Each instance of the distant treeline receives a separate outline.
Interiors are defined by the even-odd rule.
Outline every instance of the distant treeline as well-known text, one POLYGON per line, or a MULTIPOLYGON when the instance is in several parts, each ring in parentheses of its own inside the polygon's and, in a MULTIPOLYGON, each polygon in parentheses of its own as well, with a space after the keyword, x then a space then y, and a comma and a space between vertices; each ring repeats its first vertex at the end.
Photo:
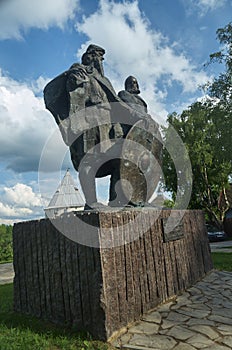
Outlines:
POLYGON ((10 262, 13 260, 13 256, 12 237, 12 231, 13 227, 9 225, 5 225, 4 224, 0 225, 0 263, 6 262, 10 262))

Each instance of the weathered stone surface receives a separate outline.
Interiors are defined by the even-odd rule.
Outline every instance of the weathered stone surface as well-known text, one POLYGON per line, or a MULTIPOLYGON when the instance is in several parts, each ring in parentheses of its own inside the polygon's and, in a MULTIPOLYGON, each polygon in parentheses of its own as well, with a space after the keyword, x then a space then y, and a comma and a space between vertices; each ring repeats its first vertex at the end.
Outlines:
POLYGON ((171 302, 167 302, 160 306, 159 308, 159 312, 163 312, 161 313, 169 311, 170 307, 171 307, 176 304, 175 303, 174 301, 169 301, 171 302))
POLYGON ((226 346, 220 345, 217 343, 218 344, 214 344, 209 347, 206 347, 205 350, 228 350, 228 347, 226 346))
POLYGON ((144 334, 148 335, 157 334, 159 330, 159 325, 152 323, 144 322, 142 322, 135 326, 130 327, 129 332, 129 333, 140 334, 144 333, 144 334))
POLYGON ((191 288, 189 291, 189 292, 191 295, 192 296, 197 296, 202 295, 202 291, 198 288, 197 289, 197 284, 196 286, 191 288))
MULTIPOLYGON (((191 302, 190 300, 191 305, 191 309, 210 311, 212 309, 203 302, 199 303, 195 302, 196 303, 191 303, 191 302)), ((207 299, 204 300, 207 301, 207 299)))
POLYGON ((168 350, 173 349, 173 348, 176 344, 177 343, 173 338, 161 335, 156 335, 153 339, 151 336, 141 337, 143 336, 134 335, 130 342, 131 345, 143 346, 153 348, 151 349, 168 350))
POLYGON ((219 335, 212 327, 204 325, 200 324, 202 325, 195 325, 190 327, 190 329, 199 333, 203 333, 201 334, 205 335, 211 339, 214 340, 220 337, 219 336, 219 335))
MULTIPOLYGON (((158 328, 162 323, 161 332, 169 330, 175 322, 179 323, 188 321, 196 310, 192 310, 189 306, 184 308, 184 304, 189 305, 188 298, 192 297, 190 292, 184 293, 183 297, 177 295, 203 277, 211 270, 212 266, 207 238, 203 229, 194 226, 199 222, 203 222, 203 214, 199 211, 185 211, 183 218, 185 232, 183 239, 164 243, 161 219, 170 215, 171 211, 167 210, 160 211, 145 209, 110 210, 99 212, 76 212, 71 215, 78 217, 82 223, 87 223, 86 227, 93 226, 94 240, 100 244, 96 248, 78 243, 69 239, 58 231, 48 219, 19 223, 14 226, 14 259, 15 277, 14 282, 15 310, 24 313, 50 320, 56 323, 74 325, 79 329, 84 329, 97 338, 104 339, 110 338, 113 333, 130 324, 141 319, 142 314, 145 320, 138 333, 143 332, 143 325, 147 324, 149 334, 158 333, 158 328), (187 316, 181 313, 179 308, 172 310, 178 303, 178 297, 187 316), (164 302, 159 311, 148 312, 164 302), (107 242, 108 248, 100 248, 107 242), (123 244, 125 237, 128 244, 123 244), (140 229, 144 229, 143 236, 140 229)), ((81 225, 74 225, 72 235, 73 239, 81 234, 88 238, 89 230, 84 231, 81 225)), ((59 218, 59 223, 66 227, 69 217, 59 218)), ((205 311, 201 310, 201 318, 205 311)))
POLYGON ((166 319, 163 319, 161 327, 161 329, 165 330, 170 328, 176 325, 175 321, 170 321, 166 319))
MULTIPOLYGON (((146 349, 160 349, 148 341, 154 340, 157 336, 168 337, 176 341, 176 344, 172 350, 190 350, 195 349, 224 350, 232 348, 232 326, 230 323, 231 318, 224 318, 224 322, 229 322, 228 324, 223 324, 209 319, 213 316, 218 317, 215 314, 219 309, 218 305, 211 305, 211 309, 203 303, 209 313, 204 319, 191 317, 188 319, 181 320, 176 317, 178 308, 183 308, 183 298, 177 297, 175 301, 165 305, 165 313, 159 310, 163 310, 163 306, 158 307, 154 313, 159 313, 162 319, 161 320, 160 327, 156 335, 152 334, 146 342, 146 349), (167 320, 171 314, 172 321, 167 320), (173 307, 175 307, 175 311, 173 311, 173 307), (178 304, 178 298, 180 301, 178 304)), ((213 286, 214 282, 218 285, 223 285, 224 275, 223 272, 221 277, 220 272, 217 272, 217 282, 208 276, 203 280, 201 284, 208 283, 208 288, 204 288, 203 295, 204 296, 204 291, 208 291, 208 289, 214 290, 213 286)), ((202 310, 202 305, 194 302, 195 296, 196 288, 194 287, 189 289, 190 293, 187 297, 188 302, 188 309, 191 309, 193 305, 196 306, 195 311, 197 311, 197 305, 200 313, 202 310), (193 289, 193 293, 191 293, 191 289, 193 289)), ((127 349, 127 345, 129 350, 133 348, 143 350, 145 345, 142 344, 142 336, 147 337, 146 329, 144 327, 144 333, 140 335, 140 345, 132 345, 131 340, 127 341, 130 344, 124 344, 123 349, 127 349)), ((224 298, 223 294, 218 290, 217 298, 221 302, 224 298)), ((205 304, 209 305, 211 297, 207 292, 205 304)), ((227 310, 228 313, 232 312, 232 308, 230 306, 227 310)), ((232 273, 229 274, 232 280, 232 273)), ((129 335, 136 335, 133 332, 129 335)))
POLYGON ((210 314, 210 312, 209 310, 207 311, 200 309, 201 310, 196 310, 189 307, 190 308, 181 308, 176 310, 176 312, 181 313, 179 314, 185 315, 190 317, 199 318, 201 319, 204 318, 210 314))
MULTIPOLYGON (((221 334, 228 335, 232 335, 232 326, 228 325, 220 325, 219 324, 218 329, 221 334)), ((231 309, 232 311, 232 308, 231 309)))
POLYGON ((214 308, 214 314, 217 315, 232 319, 232 316, 231 309, 224 308, 220 307, 222 308, 214 308))
POLYGON ((232 348, 232 336, 225 336, 220 340, 219 340, 222 344, 226 345, 231 348, 232 348))
POLYGON ((222 298, 218 299, 217 295, 216 297, 214 297, 208 300, 209 301, 205 304, 208 305, 209 307, 213 307, 217 306, 217 307, 222 305, 223 300, 221 299, 222 298))
POLYGON ((180 307, 188 305, 188 304, 192 304, 192 303, 189 299, 189 295, 190 294, 186 293, 182 296, 178 296, 176 300, 176 304, 172 306, 172 310, 175 310, 180 308, 180 307))
POLYGON ((198 349, 203 349, 214 344, 214 342, 205 336, 201 335, 202 334, 198 334, 186 340, 187 343, 197 348, 198 349))
POLYGON ((122 348, 125 350, 160 350, 160 349, 156 347, 152 347, 148 346, 150 347, 141 346, 126 344, 128 345, 126 345, 122 348))
POLYGON ((182 340, 186 340, 195 335, 195 332, 193 332, 185 327, 181 326, 176 326, 172 328, 171 328, 166 334, 175 338, 175 339, 182 340))
POLYGON ((215 324, 215 322, 211 320, 206 319, 192 318, 187 322, 188 327, 189 326, 196 325, 203 325, 214 326, 215 324))
POLYGON ((232 309, 232 302, 226 301, 224 302, 222 302, 222 307, 228 309, 232 309))
POLYGON ((168 314, 167 319, 167 320, 172 321, 174 321, 178 323, 187 321, 187 319, 188 321, 191 315, 189 316, 183 315, 177 312, 178 311, 174 312, 172 311, 168 314))
POLYGON ((160 313, 155 311, 155 312, 150 313, 142 317, 142 321, 143 320, 147 322, 153 322, 157 324, 160 324, 162 319, 161 316, 161 314, 160 313))
POLYGON ((214 315, 209 316, 209 320, 215 321, 216 322, 220 324, 232 325, 232 319, 230 318, 228 318, 221 316, 213 314, 214 315))
POLYGON ((191 345, 184 343, 180 343, 172 350, 193 350, 197 348, 191 346, 191 345))

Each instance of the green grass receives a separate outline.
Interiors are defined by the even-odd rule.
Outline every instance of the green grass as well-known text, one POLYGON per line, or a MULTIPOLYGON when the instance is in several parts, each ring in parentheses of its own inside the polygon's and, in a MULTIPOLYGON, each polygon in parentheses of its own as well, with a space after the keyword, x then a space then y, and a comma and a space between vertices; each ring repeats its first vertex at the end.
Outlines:
POLYGON ((224 246, 226 247, 222 246, 217 248, 220 249, 232 249, 232 246, 224 246))
POLYGON ((28 316, 13 312, 13 284, 0 285, 0 350, 70 350, 109 350, 114 348, 103 342, 95 341, 91 340, 90 337, 85 334, 77 333, 77 331, 58 327, 51 323, 47 322, 28 316))
POLYGON ((0 261, 0 266, 2 264, 13 263, 13 259, 8 259, 10 260, 4 260, 6 261, 2 260, 4 261, 0 261))
POLYGON ((212 253, 211 253, 214 266, 215 269, 226 271, 232 271, 232 253, 224 253, 218 252, 214 252, 212 253))

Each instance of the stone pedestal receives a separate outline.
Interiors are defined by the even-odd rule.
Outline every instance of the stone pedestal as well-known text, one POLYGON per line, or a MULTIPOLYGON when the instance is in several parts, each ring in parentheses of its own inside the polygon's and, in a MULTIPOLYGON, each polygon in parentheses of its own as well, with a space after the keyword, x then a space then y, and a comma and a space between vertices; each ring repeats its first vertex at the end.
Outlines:
POLYGON ((15 224, 13 232, 15 277, 14 282, 14 310, 58 323, 77 327, 77 329, 88 331, 95 338, 105 340, 109 339, 115 333, 128 324, 139 319, 141 315, 174 296, 192 285, 212 269, 212 264, 203 215, 201 211, 176 211, 148 209, 109 210, 104 212, 76 212, 60 218, 52 223, 49 219, 19 223, 15 224), (180 218, 174 229, 173 219, 169 215, 180 218))

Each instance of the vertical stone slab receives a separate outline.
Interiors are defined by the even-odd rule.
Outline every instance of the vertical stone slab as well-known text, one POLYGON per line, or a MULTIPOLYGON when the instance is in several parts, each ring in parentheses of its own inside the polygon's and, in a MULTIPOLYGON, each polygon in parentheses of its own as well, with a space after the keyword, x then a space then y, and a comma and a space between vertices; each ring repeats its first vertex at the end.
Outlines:
POLYGON ((172 212, 169 210, 159 211, 155 209, 145 208, 141 209, 110 210, 101 212, 77 212, 58 218, 56 227, 47 219, 15 224, 13 232, 14 258, 15 277, 14 282, 14 307, 16 311, 32 315, 89 332, 94 338, 106 340, 129 323, 139 320, 142 314, 179 293, 193 284, 213 268, 204 222, 203 214, 199 211, 172 212), (164 234, 164 224, 171 214, 184 216, 177 229, 169 234, 164 234), (68 226, 68 237, 63 233, 68 226), (78 242, 82 237, 82 244, 78 242))
POLYGON ((23 310, 22 309, 21 300, 21 292, 19 270, 21 264, 20 263, 20 249, 19 245, 20 239, 20 225, 14 226, 13 243, 13 247, 14 259, 13 263, 15 275, 14 280, 14 310, 19 311, 23 310))
POLYGON ((51 291, 53 287, 51 283, 50 275, 49 270, 49 254, 48 237, 49 233, 48 226, 45 220, 41 220, 40 225, 41 237, 42 257, 43 272, 44 282, 45 303, 45 305, 44 316, 51 320, 52 316, 52 308, 51 291))

